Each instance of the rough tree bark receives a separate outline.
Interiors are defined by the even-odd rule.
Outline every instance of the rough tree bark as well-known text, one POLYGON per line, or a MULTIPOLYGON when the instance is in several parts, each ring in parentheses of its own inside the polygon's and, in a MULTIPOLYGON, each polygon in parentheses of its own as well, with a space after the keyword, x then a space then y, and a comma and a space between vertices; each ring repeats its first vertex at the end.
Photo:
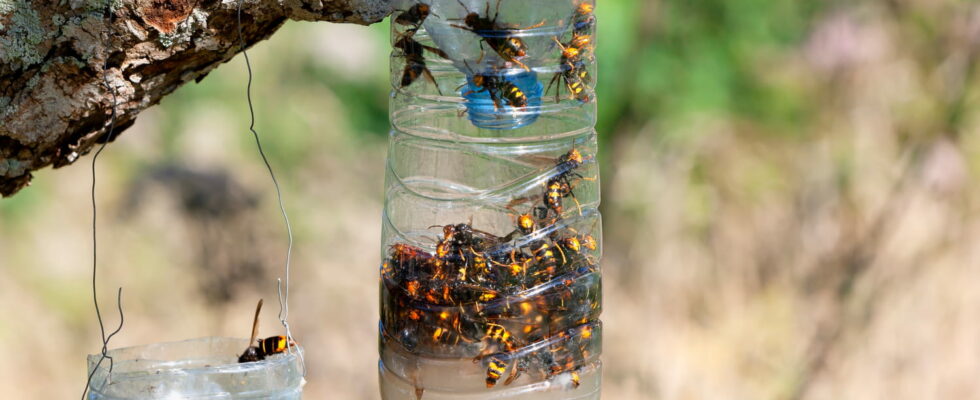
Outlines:
MULTIPOLYGON (((241 51, 237 25, 238 0, 0 0, 0 195, 8 197, 30 183, 33 171, 51 164, 56 168, 70 164, 106 139, 111 113, 112 96, 103 83, 103 66, 108 58, 108 81, 117 93, 117 111, 115 136, 133 124, 139 112, 159 102, 162 98, 187 82, 203 79, 211 70, 241 51), (111 1, 111 19, 106 16, 107 1, 111 1)), ((242 7, 242 32, 247 47, 267 38, 288 20, 326 21, 368 24, 379 21, 391 12, 391 0, 244 0, 242 7)))

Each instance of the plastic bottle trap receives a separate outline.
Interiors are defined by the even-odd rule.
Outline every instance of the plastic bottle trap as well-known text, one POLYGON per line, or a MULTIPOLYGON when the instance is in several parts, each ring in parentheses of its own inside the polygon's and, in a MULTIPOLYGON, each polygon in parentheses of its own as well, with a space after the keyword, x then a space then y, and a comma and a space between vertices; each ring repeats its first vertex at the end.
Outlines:
POLYGON ((594 77, 594 1, 546 0, 527 2, 512 0, 434 0, 427 2, 403 2, 393 18, 391 123, 381 265, 380 377, 384 399, 499 398, 542 399, 598 398, 601 343, 601 229, 596 155, 594 77))

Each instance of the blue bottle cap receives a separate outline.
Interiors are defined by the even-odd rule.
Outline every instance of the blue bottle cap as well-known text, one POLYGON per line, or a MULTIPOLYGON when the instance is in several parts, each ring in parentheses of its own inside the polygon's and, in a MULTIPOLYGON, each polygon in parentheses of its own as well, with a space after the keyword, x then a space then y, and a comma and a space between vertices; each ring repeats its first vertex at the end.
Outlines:
POLYGON ((494 104, 490 91, 475 85, 473 81, 473 74, 467 73, 467 84, 460 89, 460 94, 465 100, 467 115, 472 124, 480 128, 498 130, 509 130, 526 126, 536 121, 540 112, 541 99, 543 91, 543 85, 537 78, 537 73, 533 71, 518 71, 520 72, 485 73, 484 76, 493 76, 516 85, 527 97, 527 106, 518 108, 513 106, 499 91, 495 93, 499 101, 499 107, 494 104))

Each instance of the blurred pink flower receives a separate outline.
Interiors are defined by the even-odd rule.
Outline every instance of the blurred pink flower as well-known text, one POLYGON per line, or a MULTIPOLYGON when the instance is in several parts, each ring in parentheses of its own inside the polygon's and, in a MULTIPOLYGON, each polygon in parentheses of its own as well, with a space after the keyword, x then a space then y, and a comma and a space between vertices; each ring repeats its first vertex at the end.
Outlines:
POLYGON ((852 9, 831 14, 817 21, 813 30, 804 48, 804 53, 807 60, 816 70, 827 73, 833 73, 852 68, 857 65, 878 59, 887 53, 889 46, 889 40, 882 26, 869 22, 858 15, 852 9))

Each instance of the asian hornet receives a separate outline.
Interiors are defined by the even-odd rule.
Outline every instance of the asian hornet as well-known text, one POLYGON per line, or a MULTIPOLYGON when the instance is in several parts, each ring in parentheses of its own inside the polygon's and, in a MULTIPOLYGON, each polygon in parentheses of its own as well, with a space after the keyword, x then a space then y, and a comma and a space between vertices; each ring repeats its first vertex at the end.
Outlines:
POLYGON ((506 25, 498 24, 497 19, 499 15, 500 0, 498 0, 494 17, 490 18, 490 5, 488 0, 482 17, 478 12, 470 11, 462 1, 457 0, 468 13, 463 19, 465 26, 455 24, 450 26, 470 31, 481 37, 481 48, 483 41, 503 59, 518 65, 525 70, 530 71, 530 68, 519 60, 527 55, 527 47, 523 40, 513 34, 516 29, 529 29, 543 25, 543 22, 531 27, 521 28, 506 25))
POLYGON ((572 18, 572 22, 573 32, 576 34, 591 34, 592 31, 595 24, 594 5, 587 1, 582 1, 577 6, 572 18))
MULTIPOLYGON (((568 89, 571 98, 579 101, 585 103, 591 100, 590 94, 591 90, 588 85, 591 80, 587 70, 587 65, 582 54, 586 51, 590 42, 589 36, 580 36, 576 35, 570 43, 566 44, 559 43, 556 37, 554 40, 562 51, 559 65, 561 69, 555 75, 549 83, 549 88, 557 81, 563 84, 568 89)), ((560 90, 556 90, 556 101, 558 101, 560 90)))
MULTIPOLYGON (((437 91, 441 94, 441 90, 431 72, 427 66, 424 56, 424 51, 429 51, 443 58, 448 58, 448 55, 440 49, 434 47, 423 45, 413 39, 411 34, 404 34, 395 42, 394 47, 400 49, 405 60, 405 64, 399 88, 404 88, 410 85, 417 80, 419 76, 423 76, 436 87, 437 91)), ((414 33, 414 29, 409 31, 414 33)))
POLYGON ((419 1, 407 10, 395 17, 394 22, 403 25, 413 26, 417 30, 431 13, 430 5, 419 1))

